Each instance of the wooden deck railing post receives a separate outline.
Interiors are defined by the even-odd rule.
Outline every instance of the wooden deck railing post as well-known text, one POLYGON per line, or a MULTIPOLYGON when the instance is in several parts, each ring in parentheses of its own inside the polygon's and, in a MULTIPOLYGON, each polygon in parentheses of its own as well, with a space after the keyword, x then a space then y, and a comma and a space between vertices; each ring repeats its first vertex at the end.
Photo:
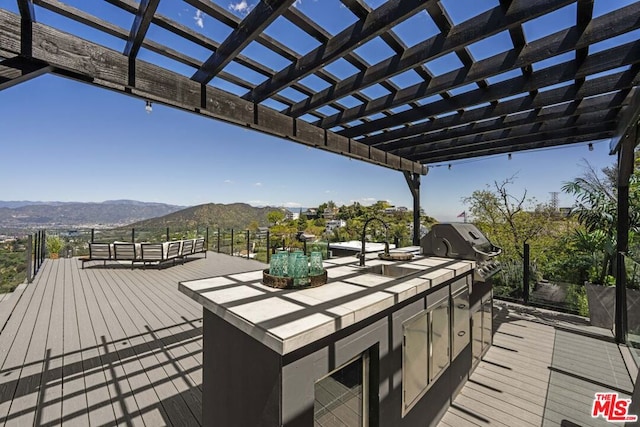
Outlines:
POLYGON ((131 242, 134 243, 135 243, 135 228, 132 228, 131 231, 131 242))
POLYGON ((170 241, 170 232, 169 227, 166 227, 166 241, 170 241))
POLYGON ((205 232, 205 251, 208 251, 209 249, 209 228, 207 225, 205 232))
POLYGON ((95 233, 95 229, 93 228, 91 228, 91 243, 94 243, 95 233))
POLYGON ((217 253, 220 253, 220 228, 217 228, 217 253))
POLYGON ((234 245, 234 230, 232 227, 231 232, 231 244, 230 255, 232 255, 233 257, 234 245))

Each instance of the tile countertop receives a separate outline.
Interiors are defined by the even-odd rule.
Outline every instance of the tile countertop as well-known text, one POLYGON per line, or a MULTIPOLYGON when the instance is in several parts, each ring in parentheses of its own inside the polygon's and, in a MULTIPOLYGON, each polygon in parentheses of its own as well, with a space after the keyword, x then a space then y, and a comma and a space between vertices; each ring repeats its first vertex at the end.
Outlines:
POLYGON ((262 270, 183 282, 179 282, 179 290, 201 304, 207 309, 245 332, 281 355, 286 354, 382 311, 413 296, 469 271, 474 268, 474 262, 433 257, 418 256, 407 262, 384 261, 369 256, 365 267, 381 264, 397 264, 423 274, 412 274, 404 278, 393 278, 370 273, 364 273, 352 257, 325 260, 323 264, 328 274, 328 283, 319 287, 303 289, 274 289, 261 284, 262 270))

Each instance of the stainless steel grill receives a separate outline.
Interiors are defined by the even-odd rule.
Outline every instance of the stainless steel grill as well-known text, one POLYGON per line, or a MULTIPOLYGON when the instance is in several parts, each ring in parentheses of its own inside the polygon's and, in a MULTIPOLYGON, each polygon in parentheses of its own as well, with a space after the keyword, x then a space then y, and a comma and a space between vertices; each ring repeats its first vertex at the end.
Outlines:
POLYGON ((500 271, 500 263, 495 259, 501 252, 501 248, 494 245, 472 224, 464 223, 442 223, 433 225, 431 229, 421 240, 421 246, 423 254, 433 256, 458 259, 471 260, 476 261, 476 267, 474 273, 474 281, 484 281, 500 271))

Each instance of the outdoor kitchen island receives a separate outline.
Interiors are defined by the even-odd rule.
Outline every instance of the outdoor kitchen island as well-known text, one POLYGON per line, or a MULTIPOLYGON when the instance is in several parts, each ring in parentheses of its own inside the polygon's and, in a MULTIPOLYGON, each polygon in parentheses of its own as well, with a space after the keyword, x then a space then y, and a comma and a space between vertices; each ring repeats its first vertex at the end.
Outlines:
POLYGON ((275 289, 262 285, 262 270, 179 283, 180 290, 203 305, 203 425, 212 426, 378 426, 421 426, 435 424, 441 417, 477 362, 491 345, 491 282, 473 283, 474 261, 418 256, 409 261, 388 262, 369 254, 364 268, 352 257, 324 260, 329 282, 321 287, 302 289, 275 289))

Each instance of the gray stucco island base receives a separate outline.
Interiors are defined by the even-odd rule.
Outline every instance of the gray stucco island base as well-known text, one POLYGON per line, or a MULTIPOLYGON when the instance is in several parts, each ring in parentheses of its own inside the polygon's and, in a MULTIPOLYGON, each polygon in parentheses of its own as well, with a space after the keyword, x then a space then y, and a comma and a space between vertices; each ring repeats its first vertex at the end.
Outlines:
POLYGON ((262 270, 179 283, 180 290, 203 305, 203 424, 207 426, 307 426, 320 425, 389 426, 418 426, 435 425, 467 378, 470 371, 491 343, 491 283, 472 283, 474 262, 419 256, 408 262, 387 262, 372 257, 366 265, 394 265, 406 268, 404 277, 390 277, 372 273, 358 266, 352 257, 324 260, 330 282, 318 288, 283 290, 262 286, 262 270))

